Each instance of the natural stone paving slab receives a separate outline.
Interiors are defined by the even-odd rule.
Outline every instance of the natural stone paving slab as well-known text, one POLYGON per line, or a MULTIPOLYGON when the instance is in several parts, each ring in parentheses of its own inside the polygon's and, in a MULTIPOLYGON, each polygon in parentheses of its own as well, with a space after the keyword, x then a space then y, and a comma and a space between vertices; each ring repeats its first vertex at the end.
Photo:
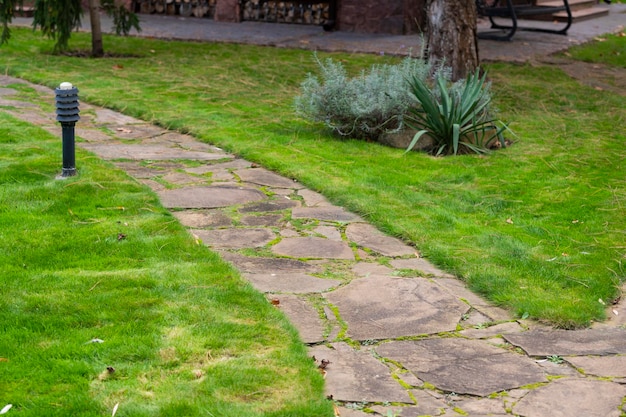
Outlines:
POLYGON ((255 257, 251 257, 229 252, 220 252, 222 258, 230 262, 243 272, 252 273, 313 273, 320 272, 320 268, 316 265, 312 265, 308 263, 293 259, 277 258, 255 257))
POLYGON ((341 234, 337 228, 332 226, 320 226, 316 228, 315 227, 314 232, 323 236, 331 240, 340 241, 342 240, 341 234))
POLYGON ((461 415, 456 413, 442 400, 434 397, 424 390, 412 390, 412 394, 418 404, 415 406, 374 406, 370 408, 382 416, 394 415, 400 417, 440 416, 445 415, 446 417, 457 416, 461 415))
POLYGON ((232 187, 214 186, 216 187, 189 187, 162 191, 158 193, 160 199, 163 205, 167 208, 216 208, 225 207, 257 201, 264 200, 267 195, 256 189, 252 189, 232 187))
POLYGON ((390 402, 413 403, 405 389, 392 378, 390 370, 373 356, 370 352, 353 350, 350 346, 344 343, 334 343, 331 349, 325 346, 318 346, 311 348, 309 352, 319 361, 326 360, 330 361, 326 368, 326 385, 325 390, 327 395, 332 395, 334 400, 353 402, 390 402))
POLYGON ((574 416, 597 417, 617 417, 621 415, 620 408, 623 398, 626 394, 626 387, 611 382, 592 380, 570 379, 563 379, 554 381, 546 386, 531 391, 513 407, 513 413, 525 417, 570 417, 574 416))
POLYGON ((156 160, 186 159, 191 160, 214 160, 223 158, 225 155, 203 152, 189 151, 179 148, 168 147, 163 145, 131 145, 116 143, 84 143, 79 146, 94 153, 104 159, 156 160))
MULTIPOLYGON (((433 265, 425 259, 421 258, 413 258, 409 259, 395 259, 390 261, 391 266, 397 269, 406 269, 415 270, 419 271, 427 276, 446 277, 453 278, 454 276, 443 271, 433 265)), ((413 254, 415 251, 413 248, 413 254)))
POLYGON ((415 255, 415 249, 405 244, 398 239, 386 235, 381 232, 371 225, 364 223, 349 224, 346 230, 346 234, 347 238, 362 247, 368 248, 385 256, 389 256, 394 257, 398 256, 411 255, 415 255))
POLYGON ((272 273, 268 274, 256 273, 245 274, 246 279, 250 281, 256 289, 262 292, 272 292, 300 294, 309 293, 317 293, 329 290, 339 285, 342 281, 336 280, 326 279, 315 277, 311 275, 299 273, 272 273))
POLYGON ((531 356, 542 356, 559 355, 563 356, 574 355, 601 355, 626 354, 626 329, 588 329, 576 331, 555 330, 551 331, 530 331, 518 334, 503 335, 508 342, 520 347, 531 356))
POLYGON ((192 228, 223 227, 232 225, 232 219, 223 212, 215 210, 214 211, 196 210, 186 210, 182 211, 176 211, 172 213, 184 226, 192 228))
POLYGON ((283 221, 283 217, 278 214, 270 214, 272 215, 250 216, 246 216, 241 219, 241 223, 246 226, 266 226, 264 227, 279 226, 283 221))
POLYGON ((299 195, 304 199, 305 205, 310 207, 317 206, 321 207, 324 206, 333 206, 323 195, 313 191, 306 189, 302 189, 298 191, 298 195, 299 195))
POLYGON ((122 139, 128 140, 150 138, 158 137, 166 131, 164 129, 154 125, 143 123, 145 124, 129 125, 115 125, 107 124, 106 127, 114 133, 114 135, 122 139))
POLYGON ((95 112, 97 122, 103 124, 130 125, 140 125, 145 124, 145 121, 131 117, 132 116, 127 116, 115 111, 103 108, 97 108, 95 112))
POLYGON ((294 208, 292 212, 292 217, 295 219, 301 219, 306 218, 331 221, 348 223, 349 222, 358 222, 363 220, 355 214, 349 212, 342 208, 334 206, 330 206, 328 207, 304 207, 294 208))
POLYGON ((299 203, 300 202, 284 198, 281 199, 270 201, 259 202, 251 204, 248 204, 238 210, 241 213, 263 212, 267 212, 280 211, 299 206, 299 203))
POLYGON ((515 333, 524 331, 524 328, 516 322, 508 322, 484 328, 472 328, 464 330, 458 333, 466 337, 478 339, 492 337, 497 335, 515 333))
POLYGON ((362 277, 366 277, 372 275, 384 275, 391 274, 392 270, 385 266, 377 263, 365 262, 358 262, 351 270, 357 275, 362 277))
POLYGON ((440 339, 428 339, 416 341, 396 341, 383 344, 376 348, 377 353, 383 357, 395 360, 414 373, 421 379, 434 385, 441 390, 462 394, 486 396, 492 393, 540 382, 547 382, 544 372, 534 361, 524 356, 508 352, 480 341, 455 338, 444 338, 440 339))
POLYGON ((483 415, 494 416, 506 415, 506 410, 504 402, 502 399, 492 398, 481 398, 477 399, 471 398, 473 399, 465 399, 454 403, 455 407, 471 415, 483 415))
POLYGON ((171 172, 162 176, 161 179, 166 182, 172 184, 180 186, 207 183, 207 178, 204 178, 183 173, 179 172, 171 172))
POLYGON ((336 259, 354 259, 354 254, 351 248, 344 242, 339 242, 328 239, 313 237, 297 237, 293 238, 286 238, 272 247, 272 251, 279 255, 288 256, 298 258, 313 258, 336 259))
POLYGON ((298 331, 303 342, 309 344, 317 343, 324 341, 324 324, 316 309, 300 297, 293 295, 283 294, 274 298, 278 299, 278 306, 285 314, 298 331))
POLYGON ((582 370, 586 375, 593 375, 601 377, 626 377, 626 356, 613 356, 609 357, 587 356, 581 356, 579 357, 566 357, 565 360, 577 368, 582 370))
POLYGON ((204 230, 198 228, 191 231, 202 240, 205 245, 212 247, 224 249, 233 249, 254 248, 263 247, 276 238, 276 235, 270 229, 255 229, 230 228, 226 229, 204 230))
POLYGON ((237 170, 235 173, 242 181, 262 185, 280 188, 299 189, 304 187, 297 182, 284 177, 263 168, 251 168, 247 169, 237 170))
POLYGON ((356 279, 346 286, 325 295, 328 300, 338 307, 341 317, 348 325, 347 335, 358 340, 397 338, 397 337, 436 333, 447 331, 454 331, 459 320, 469 307, 426 279, 417 278, 402 278, 378 275, 372 275, 368 277, 356 279))
POLYGON ((75 128, 75 135, 88 142, 103 142, 115 140, 112 136, 106 133, 99 129, 95 129, 75 128))
POLYGON ((508 321, 512 319, 511 314, 504 309, 491 305, 485 300, 469 290, 463 282, 457 279, 451 278, 435 278, 433 281, 453 295, 464 300, 481 313, 488 317, 492 321, 508 321))
POLYGON ((231 171, 238 168, 248 168, 251 164, 243 159, 235 159, 231 161, 219 163, 209 162, 203 165, 195 167, 186 167, 183 169, 187 172, 198 175, 203 175, 208 173, 212 173, 212 179, 219 175, 220 178, 228 176, 228 180, 235 179, 231 171))

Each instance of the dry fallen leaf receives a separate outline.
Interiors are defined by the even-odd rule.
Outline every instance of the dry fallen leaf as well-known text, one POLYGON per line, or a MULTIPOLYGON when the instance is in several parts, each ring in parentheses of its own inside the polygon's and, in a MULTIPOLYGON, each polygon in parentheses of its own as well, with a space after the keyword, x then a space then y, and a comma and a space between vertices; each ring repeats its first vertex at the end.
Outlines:
POLYGON ((513 224, 513 222, 512 218, 508 218, 506 221, 506 223, 511 224, 513 224))
POLYGON ((318 367, 321 369, 326 369, 326 368, 331 362, 329 360, 323 359, 322 358, 321 363, 318 367))
POLYGON ((276 298, 275 298, 270 301, 272 305, 277 306, 281 305, 280 304, 280 300, 276 298))
POLYGON ((6 358, 0 357, 0 362, 7 362, 10 361, 6 358))

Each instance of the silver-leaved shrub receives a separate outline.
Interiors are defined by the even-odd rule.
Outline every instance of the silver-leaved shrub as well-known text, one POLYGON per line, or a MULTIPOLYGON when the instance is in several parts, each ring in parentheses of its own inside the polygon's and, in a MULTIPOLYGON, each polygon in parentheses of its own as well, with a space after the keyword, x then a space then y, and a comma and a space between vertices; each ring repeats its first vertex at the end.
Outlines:
POLYGON ((408 80, 413 80, 415 77, 426 80, 431 72, 431 67, 425 59, 407 57, 396 65, 374 65, 367 71, 362 71, 359 76, 350 77, 341 63, 328 59, 323 62, 315 56, 321 72, 319 77, 310 73, 301 85, 301 94, 295 98, 295 106, 297 113, 309 120, 321 122, 339 135, 362 139, 378 140, 383 134, 401 131, 405 127, 404 118, 410 108, 419 105, 409 86, 408 80))

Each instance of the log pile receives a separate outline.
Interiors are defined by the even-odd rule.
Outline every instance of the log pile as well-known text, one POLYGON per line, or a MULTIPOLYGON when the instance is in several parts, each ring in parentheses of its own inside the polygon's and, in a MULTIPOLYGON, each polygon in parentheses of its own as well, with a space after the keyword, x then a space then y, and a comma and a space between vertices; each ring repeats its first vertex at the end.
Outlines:
POLYGON ((139 13, 152 14, 156 14, 179 15, 187 17, 192 16, 214 18, 216 0, 135 0, 135 11, 139 13))
POLYGON ((253 0, 244 0, 242 8, 242 19, 249 21, 260 21, 284 23, 294 23, 314 25, 325 25, 330 19, 330 3, 303 3, 296 1, 275 1, 253 0))

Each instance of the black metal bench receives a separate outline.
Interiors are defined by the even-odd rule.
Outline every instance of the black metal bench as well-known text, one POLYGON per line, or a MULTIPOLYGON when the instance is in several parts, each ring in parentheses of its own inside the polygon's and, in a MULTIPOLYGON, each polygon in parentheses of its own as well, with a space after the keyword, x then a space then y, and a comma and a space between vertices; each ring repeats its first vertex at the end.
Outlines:
POLYGON ((572 23, 572 15, 568 0, 559 0, 563 2, 557 6, 545 6, 536 4, 535 0, 527 0, 522 3, 516 2, 512 0, 476 0, 478 15, 489 18, 492 29, 498 29, 498 32, 493 31, 478 33, 478 37, 482 39, 489 39, 507 41, 511 40, 517 30, 535 31, 566 35, 568 30, 572 23), (537 27, 518 26, 518 18, 531 16, 550 15, 562 11, 566 11, 566 19, 562 28, 552 29, 536 26, 537 27), (502 18, 511 20, 510 25, 502 25, 495 22, 494 18, 502 18))

